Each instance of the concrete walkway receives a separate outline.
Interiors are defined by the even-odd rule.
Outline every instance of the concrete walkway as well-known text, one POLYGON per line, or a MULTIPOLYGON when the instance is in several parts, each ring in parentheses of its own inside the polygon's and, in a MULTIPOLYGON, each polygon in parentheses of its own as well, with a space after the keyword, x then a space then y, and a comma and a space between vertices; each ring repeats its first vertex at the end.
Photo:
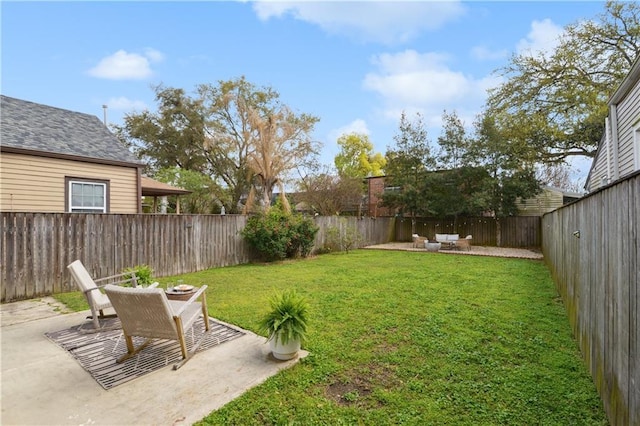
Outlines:
MULTIPOLYGON (((264 338, 248 331, 246 335, 197 354, 179 370, 173 371, 170 366, 105 391, 79 364, 72 356, 45 337, 43 333, 63 329, 83 322, 90 311, 69 313, 52 298, 34 300, 0 305, 1 333, 1 425, 190 425, 282 370, 295 364, 300 358, 285 362, 273 360, 264 338)), ((301 358, 308 352, 302 351, 301 358)))

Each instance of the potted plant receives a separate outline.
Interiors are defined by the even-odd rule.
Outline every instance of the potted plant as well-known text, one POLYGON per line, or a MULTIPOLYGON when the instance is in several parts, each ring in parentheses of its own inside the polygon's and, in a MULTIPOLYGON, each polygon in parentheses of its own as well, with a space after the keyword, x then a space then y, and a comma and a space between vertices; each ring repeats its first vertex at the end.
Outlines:
POLYGON ((269 344, 273 355, 276 359, 283 360, 288 360, 294 358, 300 349, 306 337, 308 318, 308 302, 301 296, 296 293, 294 289, 278 295, 274 295, 270 300, 271 310, 265 314, 259 324, 259 329, 261 333, 266 333, 269 344))

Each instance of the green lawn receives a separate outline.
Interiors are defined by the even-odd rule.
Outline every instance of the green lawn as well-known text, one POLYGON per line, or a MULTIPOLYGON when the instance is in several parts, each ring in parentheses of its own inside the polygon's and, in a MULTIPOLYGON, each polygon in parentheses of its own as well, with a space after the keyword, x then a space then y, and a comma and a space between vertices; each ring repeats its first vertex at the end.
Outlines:
MULTIPOLYGON (((276 291, 293 288, 310 300, 310 336, 305 348, 311 355, 203 419, 201 424, 265 424, 338 425, 342 424, 565 425, 607 424, 602 405, 581 358, 562 305, 545 265, 541 261, 411 252, 360 250, 346 254, 325 255, 310 259, 267 265, 246 265, 215 269, 180 276, 187 284, 207 284, 210 315, 255 332, 260 316, 267 310, 269 297, 276 291)), ((77 300, 79 293, 60 295, 61 301, 77 300)), ((164 284, 179 279, 172 277, 159 280, 164 284)))

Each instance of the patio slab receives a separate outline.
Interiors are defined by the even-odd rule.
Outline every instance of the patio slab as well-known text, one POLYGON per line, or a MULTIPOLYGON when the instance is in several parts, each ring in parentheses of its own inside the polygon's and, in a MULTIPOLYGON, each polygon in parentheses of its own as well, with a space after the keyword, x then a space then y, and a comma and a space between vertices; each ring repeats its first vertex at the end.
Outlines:
POLYGON ((79 364, 72 356, 45 337, 44 333, 63 329, 83 322, 90 311, 62 315, 58 306, 52 306, 40 300, 11 303, 0 305, 2 324, 0 329, 1 347, 1 402, 0 425, 41 425, 45 424, 68 425, 188 425, 200 420, 207 415, 278 372, 293 365, 308 352, 302 351, 299 358, 288 361, 277 361, 272 358, 264 338, 249 331, 243 336, 197 354, 179 370, 173 371, 171 366, 105 391, 79 364))
MULTIPOLYGON (((471 255, 528 259, 543 260, 543 254, 538 250, 522 248, 495 247, 485 246, 477 246, 471 245, 468 249, 454 250, 441 250, 437 253, 457 255, 471 255)), ((392 242, 390 243, 373 245, 364 247, 364 249, 391 250, 410 251, 429 253, 425 248, 414 248, 412 242, 392 242)))

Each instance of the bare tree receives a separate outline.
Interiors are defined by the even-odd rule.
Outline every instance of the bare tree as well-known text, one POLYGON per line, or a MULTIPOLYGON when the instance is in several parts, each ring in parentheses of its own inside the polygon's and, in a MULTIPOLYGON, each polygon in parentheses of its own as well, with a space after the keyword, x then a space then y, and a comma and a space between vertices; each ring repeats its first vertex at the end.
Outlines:
MULTIPOLYGON (((266 115, 262 115, 258 110, 251 110, 249 114, 249 126, 256 131, 256 138, 252 141, 248 156, 248 167, 253 172, 252 190, 260 195, 261 205, 262 210, 268 210, 270 205, 274 187, 279 187, 281 196, 284 196, 284 182, 285 176, 307 157, 317 153, 317 144, 309 137, 318 118, 304 114, 297 116, 286 106, 282 106, 277 110, 266 115)), ((249 210, 252 206, 247 205, 244 209, 249 210)))
POLYGON ((360 209, 363 195, 362 180, 359 178, 342 177, 332 173, 326 168, 318 173, 307 175, 299 181, 298 186, 301 192, 298 198, 306 204, 311 210, 320 215, 329 216, 339 214, 347 210, 360 209))

